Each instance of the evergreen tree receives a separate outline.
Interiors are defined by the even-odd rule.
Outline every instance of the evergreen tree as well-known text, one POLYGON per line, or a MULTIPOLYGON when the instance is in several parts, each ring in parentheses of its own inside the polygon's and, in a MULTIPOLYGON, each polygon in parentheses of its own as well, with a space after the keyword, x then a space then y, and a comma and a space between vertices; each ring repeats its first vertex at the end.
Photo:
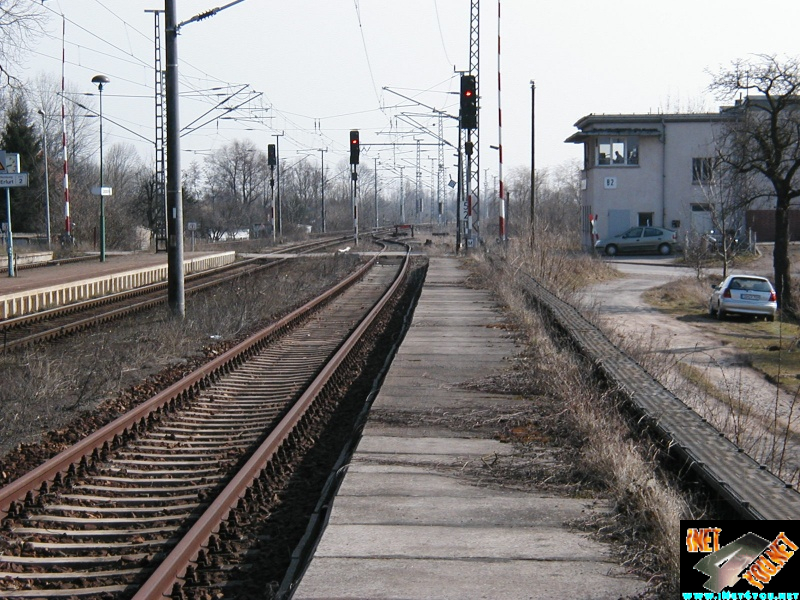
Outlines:
MULTIPOLYGON (((9 153, 18 153, 20 158, 19 171, 29 173, 29 188, 11 188, 11 207, 12 231, 20 233, 32 233, 44 230, 44 192, 41 159, 41 145, 40 132, 34 127, 26 101, 19 92, 12 96, 10 104, 5 114, 6 120, 0 139, 0 148, 9 153)), ((7 221, 5 202, 0 202, 0 212, 3 222, 7 221)))

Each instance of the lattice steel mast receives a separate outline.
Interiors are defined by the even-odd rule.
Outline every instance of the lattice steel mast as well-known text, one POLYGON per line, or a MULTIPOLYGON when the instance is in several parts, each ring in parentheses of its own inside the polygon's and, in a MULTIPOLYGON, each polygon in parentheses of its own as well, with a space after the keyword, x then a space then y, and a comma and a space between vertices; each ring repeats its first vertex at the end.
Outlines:
MULTIPOLYGON (((471 163, 467 177, 467 186, 468 202, 471 208, 468 218, 468 245, 471 238, 473 245, 477 245, 480 238, 480 200, 479 196, 480 172, 480 148, 479 141, 480 111, 477 110, 477 126, 467 132, 467 141, 473 144, 474 152, 471 158, 466 162, 471 163)), ((480 86, 479 67, 480 63, 479 24, 479 0, 471 0, 470 31, 470 48, 469 73, 475 77, 475 92, 478 103, 480 101, 480 86)))
POLYGON ((159 10, 144 10, 154 14, 155 40, 155 85, 154 89, 155 105, 155 198, 154 215, 156 252, 167 252, 166 212, 167 201, 166 192, 166 155, 165 151, 166 129, 164 71, 162 65, 161 36, 161 14, 165 11, 159 10))

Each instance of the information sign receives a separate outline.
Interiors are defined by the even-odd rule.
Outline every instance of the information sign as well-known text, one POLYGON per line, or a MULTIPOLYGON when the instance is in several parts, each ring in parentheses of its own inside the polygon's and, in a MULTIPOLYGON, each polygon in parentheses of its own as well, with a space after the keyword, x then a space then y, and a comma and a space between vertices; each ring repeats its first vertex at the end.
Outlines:
POLYGON ((28 173, 13 173, 11 174, 0 174, 0 188, 19 187, 27 187, 29 184, 28 173))

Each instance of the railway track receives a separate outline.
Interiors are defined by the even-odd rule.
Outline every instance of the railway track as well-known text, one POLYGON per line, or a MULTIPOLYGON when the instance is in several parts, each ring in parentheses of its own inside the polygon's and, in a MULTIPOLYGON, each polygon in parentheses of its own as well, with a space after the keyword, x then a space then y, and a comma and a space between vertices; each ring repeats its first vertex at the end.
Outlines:
MULTIPOLYGON (((166 296, 167 281, 126 291, 75 303, 23 316, 0 321, 0 349, 5 352, 16 350, 40 342, 59 338, 110 321, 164 304, 166 296)), ((247 275, 274 268, 289 259, 261 258, 249 258, 229 265, 185 276, 185 295, 189 295, 206 290, 247 275)), ((310 253, 347 241, 349 237, 311 241, 277 249, 271 254, 310 253)))
MULTIPOLYGON (((270 503, 292 453, 309 444, 307 432, 321 420, 347 377, 341 373, 373 324, 400 288, 409 266, 406 258, 377 258, 330 291, 243 342, 158 395, 0 491, 0 598, 132 598, 193 597, 192 587, 223 584, 218 581, 199 580, 197 573, 204 566, 235 563, 231 553, 246 552, 247 529, 230 536, 242 516, 269 512, 270 503)), ((223 568, 216 570, 219 581, 237 577, 239 571, 223 568)))

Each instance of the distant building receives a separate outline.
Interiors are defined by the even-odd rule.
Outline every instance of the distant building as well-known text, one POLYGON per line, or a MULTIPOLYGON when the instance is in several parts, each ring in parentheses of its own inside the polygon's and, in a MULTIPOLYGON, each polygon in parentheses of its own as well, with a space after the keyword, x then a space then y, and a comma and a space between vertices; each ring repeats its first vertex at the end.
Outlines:
POLYGON ((574 124, 580 130, 565 141, 584 145, 584 160, 581 184, 584 246, 591 247, 593 232, 596 239, 618 234, 633 226, 650 225, 678 230, 680 237, 686 230, 706 231, 712 228, 707 199, 701 183, 710 176, 721 124, 728 118, 724 113, 617 115, 587 115, 574 124))

